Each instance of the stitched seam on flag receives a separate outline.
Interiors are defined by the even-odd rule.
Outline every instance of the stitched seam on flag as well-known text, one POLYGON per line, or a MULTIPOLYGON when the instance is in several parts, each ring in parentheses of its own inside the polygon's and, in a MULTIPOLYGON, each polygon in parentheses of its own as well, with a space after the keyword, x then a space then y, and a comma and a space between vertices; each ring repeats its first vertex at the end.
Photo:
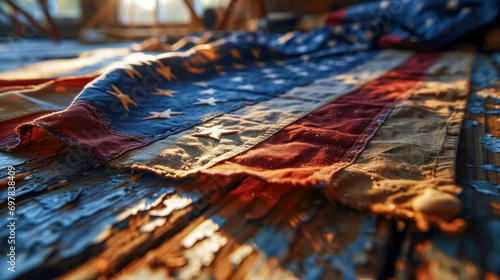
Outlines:
MULTIPOLYGON (((425 83, 439 82, 444 83, 451 81, 454 89, 459 92, 451 98, 436 97, 432 98, 426 98, 424 93, 417 92, 406 102, 399 105, 409 110, 418 106, 425 106, 425 101, 434 100, 434 107, 456 107, 452 112, 427 113, 430 115, 436 115, 445 118, 445 133, 443 139, 429 156, 421 169, 423 179, 415 179, 409 178, 405 179, 381 176, 372 171, 366 171, 371 169, 370 158, 377 156, 378 151, 365 155, 364 162, 355 164, 350 166, 338 176, 338 180, 333 184, 339 188, 326 189, 325 193, 330 200, 335 200, 345 204, 359 208, 370 208, 377 213, 387 213, 414 219, 414 213, 407 201, 400 201, 402 193, 387 193, 384 198, 376 198, 370 199, 370 193, 349 193, 352 186, 346 187, 351 180, 366 180, 369 176, 373 185, 376 180, 378 185, 384 185, 388 188, 395 187, 403 187, 408 188, 408 200, 421 193, 426 188, 434 188, 439 190, 442 185, 447 193, 451 190, 444 185, 454 184, 455 179, 454 168, 460 130, 465 111, 466 97, 468 92, 470 72, 472 68, 469 62, 466 69, 458 75, 453 72, 442 74, 431 74, 425 83), (361 203, 360 196, 365 198, 366 203, 361 203), (345 191, 339 187, 344 185, 345 191), (460 83, 467 80, 465 85, 460 83), (394 202, 397 198, 400 202, 394 202)), ((453 55, 444 55, 440 62, 447 66, 453 59, 453 55)), ((460 61, 472 62, 472 54, 461 54, 460 61)), ((426 217, 421 218, 437 221, 440 226, 448 224, 434 216, 426 217)), ((380 138, 382 145, 386 136, 380 138)), ((400 140, 406 139, 412 136, 406 136, 400 140)), ((429 120, 424 117, 421 121, 429 120)))
POLYGON ((421 88, 424 82, 419 82, 412 88, 408 90, 403 94, 394 102, 385 106, 382 110, 373 120, 370 124, 356 141, 351 149, 346 153, 341 161, 346 161, 350 162, 354 161, 361 152, 366 145, 386 119, 395 106, 400 103, 406 101, 417 88, 421 88))
POLYGON ((151 141, 144 137, 133 134, 124 133, 117 130, 111 125, 111 123, 101 111, 95 107, 91 105, 90 106, 90 102, 83 100, 76 100, 73 105, 81 105, 85 107, 93 113, 100 121, 100 122, 104 127, 108 133, 126 138, 134 139, 134 140, 145 143, 149 143, 151 141))
MULTIPOLYGON (((454 110, 451 115, 447 118, 445 138, 437 151, 437 154, 431 156, 430 161, 435 156, 435 163, 432 168, 432 172, 431 174, 432 178, 447 177, 451 176, 451 181, 455 181, 455 172, 450 173, 448 168, 441 169, 439 166, 448 164, 446 157, 452 157, 453 163, 455 163, 457 149, 460 136, 460 132, 465 114, 466 99, 468 95, 468 92, 462 95, 457 97, 463 100, 458 99, 455 103, 454 110), (454 149, 445 148, 450 142, 454 145, 454 149)), ((470 73, 472 70, 474 59, 474 54, 470 58, 469 65, 467 65, 469 72, 467 76, 470 77, 470 73)), ((470 78, 462 91, 460 92, 463 93, 470 88, 470 78)), ((425 168, 422 172, 425 174, 425 168)))
MULTIPOLYGON (((88 101, 82 100, 76 100, 73 105, 81 105, 86 108, 93 113, 96 118, 99 119, 99 122, 108 133, 119 136, 125 138, 133 139, 138 142, 130 142, 120 147, 116 147, 115 149, 119 149, 119 151, 111 151, 115 153, 110 153, 109 149, 104 150, 100 147, 91 147, 96 150, 101 154, 97 157, 103 161, 107 161, 119 155, 124 153, 128 149, 135 148, 151 142, 151 139, 146 138, 138 135, 124 133, 117 130, 112 126, 110 122, 102 112, 98 109, 90 105, 88 101), (108 155, 107 157, 103 155, 108 155)), ((96 156, 95 153, 92 153, 93 156, 96 156)))
MULTIPOLYGON (((433 154, 431 154, 428 160, 424 165, 422 169, 422 175, 425 175, 425 179, 419 180, 415 180, 406 183, 406 187, 416 188, 420 191, 413 195, 414 198, 426 188, 432 188, 440 190, 441 185, 445 193, 451 193, 449 186, 455 183, 455 162, 462 121, 454 122, 458 119, 462 120, 465 113, 465 107, 466 99, 459 99, 452 103, 459 109, 453 111, 446 119, 446 132, 443 140, 433 154), (448 133, 450 127, 456 132, 452 134, 448 133), (451 143, 454 144, 452 148, 445 146, 451 143), (425 174, 427 170, 431 174, 425 174)), ((371 210, 379 214, 394 214, 416 220, 418 225, 420 223, 428 224, 429 222, 436 223, 440 229, 446 232, 455 232, 460 230, 460 225, 455 225, 456 219, 450 222, 447 218, 445 219, 437 215, 427 214, 413 210, 410 204, 410 209, 405 208, 404 202, 396 206, 390 201, 389 202, 393 206, 389 208, 385 207, 388 202, 377 203, 371 205, 371 210)), ((422 230, 426 230, 428 226, 418 227, 422 230)), ((457 195, 459 190, 455 189, 457 195)), ((392 179, 384 179, 389 181, 392 179)))
MULTIPOLYGON (((208 163, 202 166, 187 172, 178 171, 177 173, 183 172, 181 175, 177 175, 171 176, 175 178, 183 177, 189 174, 195 173, 203 169, 208 168, 214 165, 219 162, 230 158, 251 148, 264 140, 268 138, 284 127, 290 124, 313 111, 321 107, 350 92, 354 91, 363 85, 371 81, 375 80, 389 71, 393 68, 403 63, 408 59, 409 55, 403 59, 399 60, 397 64, 391 67, 382 73, 378 73, 378 75, 371 78, 371 80, 366 80, 358 84, 349 91, 340 95, 335 96, 320 103, 311 108, 295 118, 286 119, 276 125, 270 127, 266 133, 256 138, 254 138, 255 140, 248 142, 243 145, 236 148, 212 160, 208 163)), ((364 68, 366 68, 366 65, 361 65, 345 73, 336 76, 345 75, 351 72, 355 73, 364 68)), ((374 58, 372 62, 374 61, 376 62, 380 60, 380 57, 385 57, 389 52, 384 52, 377 56, 378 59, 374 58)), ((287 98, 295 98, 292 96, 287 96, 287 98)), ((368 65, 371 62, 367 62, 368 65)), ((329 80, 327 79, 321 79, 324 80, 329 80)))
POLYGON ((311 112, 322 107, 325 104, 333 101, 343 95, 339 95, 324 102, 326 103, 320 103, 310 108, 310 111, 305 111, 298 115, 296 119, 294 118, 285 119, 278 124, 271 127, 263 134, 253 140, 249 140, 250 143, 244 145, 236 148, 218 157, 213 159, 208 163, 204 166, 189 172, 187 174, 196 172, 202 169, 209 168, 219 162, 230 158, 250 149, 261 142, 267 139, 283 128, 289 125, 299 119, 307 115, 311 112))
POLYGON ((443 169, 439 167, 448 163, 446 158, 452 157, 455 162, 456 151, 456 147, 458 147, 459 137, 462 121, 465 114, 465 100, 455 101, 454 106, 455 106, 454 110, 451 114, 447 116, 446 129, 446 134, 440 146, 430 156, 428 162, 424 166, 422 173, 428 178, 442 178, 449 177, 451 184, 454 180, 454 174, 450 174, 449 169, 445 168, 443 169), (455 148, 453 149, 445 148, 451 143, 455 148), (460 102, 460 104, 456 103, 460 102))
MULTIPOLYGON (((157 172, 169 177, 176 178, 182 177, 199 172, 199 171, 210 167, 221 161, 228 159, 253 147, 271 136, 286 126, 315 110, 318 109, 344 95, 354 91, 367 83, 377 79, 385 74, 392 69, 402 64, 410 57, 410 53, 406 52, 396 52, 386 51, 377 55, 374 59, 347 72, 334 76, 335 77, 345 75, 351 73, 354 75, 367 67, 367 65, 379 65, 376 63, 385 62, 389 54, 401 56, 396 59, 394 57, 391 65, 382 71, 378 72, 368 78, 360 78, 361 80, 354 86, 347 91, 327 99, 320 100, 316 99, 311 99, 314 101, 318 101, 318 103, 309 107, 298 115, 294 115, 294 117, 286 119, 274 124, 268 128, 266 132, 248 141, 242 145, 211 160, 207 163, 194 169, 188 171, 174 170, 168 172, 162 167, 156 165, 151 168, 157 172), (167 173, 178 173, 175 175, 170 175, 167 173)), ((137 165, 133 165, 132 168, 137 169, 150 169, 150 167, 137 165)), ((290 96, 279 96, 278 98, 304 99, 288 95, 290 96)), ((331 78, 321 79, 322 81, 331 80, 331 78)), ((119 166, 116 161, 111 164, 119 166)), ((327 87, 329 85, 323 85, 327 87)))
MULTIPOLYGON (((395 106, 408 99, 415 90, 423 85, 424 81, 416 84, 416 86, 408 90, 396 101, 390 104, 386 105, 365 129, 355 142, 351 148, 346 152, 341 160, 331 166, 323 167, 318 171, 303 179, 300 181, 307 181, 311 185, 318 185, 318 181, 323 183, 318 187, 326 187, 330 182, 331 178, 336 172, 349 166, 353 163, 366 146, 371 139, 395 106)), ((237 175, 245 174, 258 177, 262 174, 257 171, 248 170, 244 172, 230 173, 229 174, 234 175, 239 174, 237 175)), ((283 179, 264 178, 269 183, 289 183, 294 184, 283 179)), ((223 173, 219 171, 213 172, 202 170, 203 173, 214 174, 220 174, 223 173)))
MULTIPOLYGON (((449 140, 453 141, 454 140, 449 138, 457 138, 458 136, 453 135, 449 133, 449 129, 455 131, 459 130, 461 126, 461 121, 455 121, 458 120, 462 120, 463 118, 465 106, 465 95, 464 97, 460 97, 453 102, 441 100, 437 100, 444 105, 449 102, 449 106, 454 106, 454 110, 449 114, 441 113, 437 114, 444 117, 448 116, 446 119, 446 125, 445 123, 446 131, 445 138, 430 156, 427 161, 424 165, 422 169, 422 174, 425 174, 429 178, 434 178, 438 177, 439 170, 438 165, 443 152, 443 148, 449 140)), ((468 87, 466 86, 459 90, 462 92, 466 91, 468 87)), ((458 139, 455 139, 457 143, 458 146, 458 139)), ((423 100, 418 101, 423 103, 423 100)), ((463 75, 465 77, 469 75, 463 75)), ((471 67, 468 68, 470 71, 471 67)))
MULTIPOLYGON (((401 102, 407 100, 415 90, 424 84, 424 81, 415 82, 415 85, 409 89, 403 94, 395 101, 388 105, 392 109, 396 105, 401 102)), ((319 172, 315 172, 315 173, 311 175, 304 179, 301 179, 301 182, 307 182, 311 184, 317 184, 317 180, 324 181, 328 183, 331 179, 331 177, 322 176, 318 176, 319 172)), ((219 170, 213 172, 207 171, 202 171, 209 174, 224 174, 228 175, 233 174, 246 174, 256 176, 260 176, 261 172, 248 169, 241 172, 223 172, 219 170)), ((339 162, 334 164, 330 167, 320 167, 328 171, 333 170, 332 174, 343 168, 347 167, 353 163, 351 162, 339 162)), ((298 184, 299 182, 294 181, 290 182, 286 180, 282 179, 277 179, 266 177, 265 180, 270 183, 285 183, 298 184)), ((376 131, 375 129, 370 137, 372 137, 376 131)), ((390 112, 390 111, 385 113, 386 117, 390 112)), ((361 149, 358 154, 361 153, 361 149)), ((427 68, 430 69, 431 67, 427 68)), ((378 124, 381 125, 382 123, 378 124)))
POLYGON ((364 149, 370 140, 381 126, 395 106, 408 99, 415 90, 423 85, 423 81, 416 84, 416 86, 408 90, 394 102, 385 106, 366 128, 350 149, 346 152, 340 162, 335 164, 331 167, 325 167, 321 170, 309 176, 306 180, 314 179, 329 182, 332 176, 341 169, 351 165, 357 158, 364 149))

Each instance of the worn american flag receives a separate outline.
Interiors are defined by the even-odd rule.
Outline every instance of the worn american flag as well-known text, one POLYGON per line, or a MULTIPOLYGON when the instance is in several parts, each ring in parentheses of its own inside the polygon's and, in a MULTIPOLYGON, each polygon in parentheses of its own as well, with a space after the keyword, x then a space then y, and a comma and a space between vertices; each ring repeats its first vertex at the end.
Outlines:
POLYGON ((496 16, 496 11, 488 10, 487 5, 495 2, 450 4, 446 1, 438 1, 443 9, 431 9, 417 0, 403 6, 400 1, 382 1, 357 6, 330 14, 326 25, 307 33, 293 32, 285 35, 243 32, 216 35, 222 38, 210 44, 202 44, 184 52, 174 52, 156 56, 143 56, 131 63, 125 63, 99 76, 73 76, 46 81, 2 81, 1 102, 17 109, 0 112, 3 130, 0 141, 4 149, 15 149, 31 144, 49 134, 79 148, 97 164, 109 164, 115 167, 149 171, 170 179, 194 178, 201 183, 215 181, 240 184, 235 193, 271 197, 268 208, 292 187, 320 187, 328 198, 358 208, 414 219, 422 230, 431 222, 450 232, 463 228, 463 220, 456 218, 460 211, 460 203, 455 196, 461 189, 454 185, 454 162, 473 59, 473 53, 463 52, 419 53, 397 50, 381 50, 376 47, 421 45, 431 48, 443 46, 482 22, 496 16), (370 22, 379 12, 393 15, 388 22, 370 22), (440 25, 429 30, 422 27, 429 21, 440 25), (464 24, 463 30, 449 29, 455 24, 464 24))

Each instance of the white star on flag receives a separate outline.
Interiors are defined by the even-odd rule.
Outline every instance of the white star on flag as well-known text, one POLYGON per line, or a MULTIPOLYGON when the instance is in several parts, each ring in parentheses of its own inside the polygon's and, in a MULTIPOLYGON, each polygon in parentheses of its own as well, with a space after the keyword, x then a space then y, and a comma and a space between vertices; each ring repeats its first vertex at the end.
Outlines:
POLYGON ((253 90, 254 88, 254 86, 252 85, 245 85, 237 87, 240 89, 249 90, 253 90))
POLYGON ((156 119, 161 118, 166 119, 170 119, 172 115, 181 115, 185 113, 183 112, 172 112, 171 109, 168 109, 162 112, 150 112, 148 113, 152 115, 151 116, 144 118, 143 119, 143 120, 156 119))
POLYGON ((209 89, 205 89, 207 90, 200 91, 200 94, 208 94, 212 95, 218 91, 212 88, 209 89))
POLYGON ((192 84, 202 87, 207 87, 208 85, 208 83, 203 81, 199 81, 201 82, 196 82, 192 84))
POLYGON ((231 81, 234 82, 242 82, 243 80, 244 79, 240 76, 239 76, 232 78, 231 81))
POLYGON ((191 134, 191 136, 198 137, 209 137, 217 140, 221 140, 222 135, 227 135, 236 134, 240 132, 239 130, 229 130, 223 129, 223 125, 218 125, 210 128, 202 127, 195 127, 200 131, 197 133, 191 134))
POLYGON ((207 105, 216 106, 216 103, 219 102, 224 102, 227 100, 221 100, 213 98, 215 97, 211 97, 207 99, 197 99, 199 102, 193 104, 198 105, 207 105))

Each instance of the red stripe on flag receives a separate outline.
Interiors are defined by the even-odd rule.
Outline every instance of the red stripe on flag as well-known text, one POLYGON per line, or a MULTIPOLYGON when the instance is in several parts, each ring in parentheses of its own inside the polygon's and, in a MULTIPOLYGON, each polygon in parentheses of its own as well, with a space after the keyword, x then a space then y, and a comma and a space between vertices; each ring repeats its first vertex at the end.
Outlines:
POLYGON ((16 131, 19 136, 19 143, 14 148, 24 146, 39 139, 49 133, 62 139, 68 143, 81 145, 95 156, 102 162, 107 161, 119 155, 128 150, 146 145, 152 141, 147 138, 141 136, 119 132, 112 126, 109 121, 101 112, 88 102, 83 100, 76 100, 68 109, 48 115, 17 127, 16 131), (65 122, 60 122, 62 118, 65 122))
POLYGON ((422 45, 417 42, 413 42, 410 40, 396 35, 390 34, 386 35, 384 35, 379 37, 377 41, 377 46, 381 48, 390 49, 425 49, 423 45, 422 45))
POLYGON ((54 79, 48 78, 41 78, 39 79, 0 79, 0 89, 2 89, 6 87, 24 87, 28 86, 37 85, 53 80, 54 79))
POLYGON ((67 86, 84 87, 88 83, 97 77, 99 75, 93 74, 89 74, 91 75, 86 75, 67 77, 52 79, 46 79, 48 78, 40 79, 35 79, 13 80, 0 80, 0 91, 15 90, 30 88, 36 86, 45 86, 54 84, 55 85, 67 86))
POLYGON ((14 145, 18 142, 17 135, 15 129, 18 125, 32 121, 44 115, 53 112, 51 111, 46 111, 44 112, 38 112, 30 114, 20 117, 1 122, 0 123, 1 130, 0 131, 0 147, 8 147, 14 145))
MULTIPOLYGON (((83 89, 84 86, 94 79, 97 75, 91 74, 93 75, 85 75, 61 78, 49 80, 43 83, 42 82, 48 79, 11 80, 0 80, 0 92, 15 89, 22 89, 38 87, 34 89, 29 89, 30 93, 34 93, 31 97, 37 98, 43 102, 45 96, 41 90, 45 90, 49 87, 53 87, 53 90, 61 94, 71 94, 76 96, 76 90, 67 91, 67 86, 83 89)), ((16 131, 16 127, 23 124, 31 122, 43 116, 54 112, 52 109, 52 111, 40 109, 41 111, 25 115, 1 122, 0 125, 3 129, 0 133, 0 148, 5 150, 18 143, 16 131)), ((39 105, 32 104, 36 107, 28 108, 32 111, 39 105)), ((46 134, 40 131, 39 135, 44 135, 46 134)), ((39 139, 31 134, 31 138, 39 139)), ((9 93, 5 93, 7 97, 9 93)))
POLYGON ((348 10, 348 8, 343 8, 345 9, 342 9, 328 13, 325 22, 328 25, 337 26, 335 25, 340 25, 344 23, 344 19, 346 14, 348 10))
POLYGON ((395 104, 406 100, 414 89, 425 79, 428 68, 434 64, 440 55, 434 54, 420 54, 412 57, 402 65, 385 74, 380 78, 365 85, 358 90, 344 96, 302 118, 281 130, 267 140, 242 154, 220 163, 205 171, 211 174, 235 174, 240 173, 254 175, 273 183, 285 183, 307 185, 316 185, 318 181, 329 181, 333 173, 353 163, 395 104))

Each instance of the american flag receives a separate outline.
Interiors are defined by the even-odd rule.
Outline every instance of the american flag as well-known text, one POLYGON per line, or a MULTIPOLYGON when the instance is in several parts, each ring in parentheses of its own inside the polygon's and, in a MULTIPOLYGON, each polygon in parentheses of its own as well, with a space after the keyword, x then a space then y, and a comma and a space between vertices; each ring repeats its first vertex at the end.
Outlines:
POLYGON ((447 232, 463 228, 462 219, 453 219, 460 210, 454 196, 460 189, 454 185, 454 158, 474 54, 465 52, 419 53, 409 51, 381 50, 376 47, 422 45, 433 48, 442 46, 474 27, 496 16, 496 10, 488 9, 487 1, 476 5, 439 3, 443 9, 428 9, 418 0, 402 6, 399 1, 382 1, 355 6, 330 14, 326 25, 307 33, 274 34, 243 32, 225 33, 219 41, 197 46, 185 52, 174 52, 156 56, 144 56, 97 76, 66 77, 48 81, 2 81, 1 102, 17 109, 15 114, 5 111, 0 115, 3 128, 0 140, 4 149, 21 148, 50 134, 84 150, 96 163, 153 172, 170 179, 193 178, 204 180, 242 181, 240 191, 281 193, 293 187, 320 187, 329 198, 359 208, 415 219, 421 229, 426 229, 429 222, 434 222, 447 232), (390 13, 390 21, 372 23, 373 13, 390 13), (425 23, 440 18, 439 28, 425 29, 425 23), (436 210, 436 202, 449 204, 448 211, 436 210), (451 25, 464 28, 450 30, 451 25), (434 186, 431 193, 425 186, 434 186), (43 82, 35 86, 24 86, 43 82))

